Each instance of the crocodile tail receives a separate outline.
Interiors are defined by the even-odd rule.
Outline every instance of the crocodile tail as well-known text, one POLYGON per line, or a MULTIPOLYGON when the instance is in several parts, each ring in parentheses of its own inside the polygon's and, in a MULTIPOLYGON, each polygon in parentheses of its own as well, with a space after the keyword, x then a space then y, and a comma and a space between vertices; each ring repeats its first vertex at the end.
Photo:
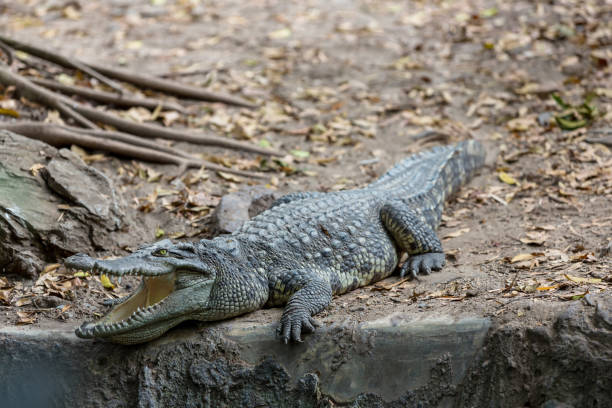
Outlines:
POLYGON ((468 182, 473 176, 476 171, 484 165, 485 159, 485 150, 482 144, 478 140, 470 139, 454 145, 454 151, 448 157, 447 161, 440 169, 433 188, 438 194, 433 193, 442 201, 458 191, 460 187, 468 182))
POLYGON ((470 139, 453 145, 441 146, 415 154, 403 160, 374 182, 370 184, 367 188, 392 191, 412 196, 424 193, 433 193, 439 203, 447 197, 457 191, 473 174, 479 168, 484 164, 485 154, 484 148, 480 142, 470 139))

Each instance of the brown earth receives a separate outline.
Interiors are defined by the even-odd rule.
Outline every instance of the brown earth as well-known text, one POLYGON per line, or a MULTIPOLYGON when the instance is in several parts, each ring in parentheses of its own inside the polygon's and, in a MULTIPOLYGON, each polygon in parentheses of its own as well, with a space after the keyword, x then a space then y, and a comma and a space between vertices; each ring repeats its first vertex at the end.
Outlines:
MULTIPOLYGON (((585 139, 610 134, 612 9, 606 1, 497 2, 487 1, 445 2, 340 1, 336 2, 146 1, 113 1, 105 2, 10 2, 0 6, 0 28, 7 34, 90 61, 123 66, 147 73, 162 74, 247 97, 261 106, 256 111, 192 102, 188 115, 177 117, 173 126, 190 126, 287 151, 282 164, 249 155, 176 143, 180 147, 238 169, 269 170, 268 186, 279 191, 314 190, 327 191, 364 186, 409 153, 437 143, 458 140, 470 134, 487 144, 488 166, 448 205, 440 232, 450 264, 440 273, 399 284, 397 276, 337 298, 319 317, 326 324, 350 317, 363 321, 398 311, 492 315, 497 321, 528 325, 547 320, 548 311, 609 296, 612 280, 610 250, 612 179, 612 154, 604 145, 586 143, 585 139), (555 91, 577 106, 593 91, 600 115, 585 128, 565 132, 554 124, 554 114, 562 111, 549 96, 555 91), (444 135, 420 137, 425 129, 439 129, 444 135)), ((174 167, 138 163, 80 152, 83 157, 115 182, 147 236, 135 237, 132 248, 161 236, 192 240, 211 236, 211 212, 223 194, 255 182, 221 174, 191 171, 181 178, 171 178, 174 167)), ((48 274, 36 282, 10 277, 0 279, 1 324, 72 325, 103 311, 100 300, 118 296, 134 287, 134 280, 126 279, 113 290, 104 289, 97 277, 74 278, 70 272, 50 266, 48 274)), ((43 109, 13 98, 7 89, 1 106, 17 109, 24 117, 41 118, 48 115, 43 109)), ((242 319, 270 322, 278 318, 280 310, 261 310, 242 319)), ((152 113, 133 109, 128 114, 146 121, 152 113)), ((108 248, 98 256, 123 253, 127 248, 108 248)))

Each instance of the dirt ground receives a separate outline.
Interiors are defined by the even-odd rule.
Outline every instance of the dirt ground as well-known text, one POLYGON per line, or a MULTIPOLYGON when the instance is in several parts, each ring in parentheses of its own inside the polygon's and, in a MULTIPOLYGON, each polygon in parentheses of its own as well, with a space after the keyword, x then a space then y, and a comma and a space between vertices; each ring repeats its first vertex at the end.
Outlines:
MULTIPOLYGON (((540 320, 552 304, 589 303, 592 295, 609 296, 612 283, 611 239, 612 155, 606 145, 587 143, 590 138, 610 136, 612 8, 607 1, 355 1, 136 1, 114 0, 105 2, 65 1, 24 1, 0 3, 0 26, 4 33, 87 60, 160 75, 240 95, 258 104, 253 111, 216 104, 191 103, 187 115, 167 115, 160 118, 172 127, 186 126, 286 151, 282 161, 180 143, 175 145, 233 168, 266 171, 268 187, 284 192, 303 190, 329 191, 364 186, 410 152, 472 136, 484 142, 488 151, 487 167, 448 204, 439 233, 448 255, 448 265, 443 271, 416 281, 398 281, 397 276, 334 299, 330 307, 319 316, 325 324, 345 318, 370 319, 397 311, 483 314, 505 320, 540 320), (574 107, 583 104, 591 93, 598 113, 585 127, 569 131, 560 129, 554 119, 563 109, 550 97, 555 92, 574 107)), ((173 179, 173 167, 134 162, 82 152, 83 157, 114 180, 132 209, 135 222, 151 231, 131 247, 163 237, 190 239, 211 237, 211 213, 223 194, 260 181, 195 170, 173 179)), ((134 281, 125 279, 112 290, 104 289, 98 277, 76 277, 52 264, 37 282, 0 277, 1 324, 74 325, 104 310, 100 300, 119 296, 134 288, 134 281)), ((261 311, 243 318, 266 322, 277 318, 279 310, 261 311)), ((137 120, 149 120, 152 112, 134 108, 125 114, 137 120)), ((98 255, 120 254, 128 248, 108 248, 98 255)), ((45 118, 44 110, 28 109, 30 117, 45 118)), ((1 102, 20 109, 22 103, 6 97, 1 102)))

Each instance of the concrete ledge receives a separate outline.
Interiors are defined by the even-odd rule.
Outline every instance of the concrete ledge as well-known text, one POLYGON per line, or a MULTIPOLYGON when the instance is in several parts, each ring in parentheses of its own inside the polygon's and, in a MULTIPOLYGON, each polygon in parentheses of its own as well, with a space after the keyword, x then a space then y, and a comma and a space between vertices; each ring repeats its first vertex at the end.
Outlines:
POLYGON ((364 393, 373 393, 389 401, 397 399, 408 391, 427 385, 431 370, 440 359, 449 356, 452 368, 452 380, 455 385, 460 382, 477 352, 481 349, 490 325, 490 319, 479 317, 469 317, 455 318, 448 316, 431 317, 418 320, 406 314, 395 314, 382 319, 358 324, 346 322, 321 330, 301 344, 286 346, 275 339, 273 326, 236 325, 227 332, 227 337, 236 342, 242 359, 253 365, 269 357, 280 363, 295 380, 308 373, 317 373, 321 384, 321 391, 338 402, 349 402, 364 393))
POLYGON ((592 300, 593 306, 580 302, 540 303, 542 319, 495 322, 476 315, 448 316, 435 313, 399 313, 361 323, 335 316, 336 323, 323 327, 300 344, 284 345, 275 338, 273 322, 281 310, 264 310, 240 318, 213 324, 186 324, 151 343, 135 346, 121 346, 100 342, 84 341, 75 337, 70 326, 0 328, 0 407, 222 407, 328 407, 342 405, 355 408, 376 407, 455 407, 576 406, 595 407, 612 405, 612 326, 610 298, 603 296, 592 300))
POLYGON ((188 401, 198 395, 213 406, 249 406, 264 394, 268 393, 263 402, 274 405, 283 401, 303 399, 314 403, 324 395, 332 401, 348 403, 363 394, 372 393, 384 400, 395 400, 410 391, 427 386, 431 370, 441 362, 449 369, 445 381, 455 385, 460 382, 485 339, 490 323, 487 318, 473 317, 454 318, 447 316, 419 319, 403 314, 395 314, 386 318, 359 324, 349 321, 322 328, 299 344, 283 345, 275 336, 275 324, 258 325, 239 319, 211 325, 192 325, 174 330, 159 340, 145 345, 129 347, 81 340, 75 337, 71 328, 49 328, 7 327, 0 330, 0 374, 3 382, 0 388, 0 406, 40 407, 49 406, 130 406, 167 406, 168 401, 188 401))

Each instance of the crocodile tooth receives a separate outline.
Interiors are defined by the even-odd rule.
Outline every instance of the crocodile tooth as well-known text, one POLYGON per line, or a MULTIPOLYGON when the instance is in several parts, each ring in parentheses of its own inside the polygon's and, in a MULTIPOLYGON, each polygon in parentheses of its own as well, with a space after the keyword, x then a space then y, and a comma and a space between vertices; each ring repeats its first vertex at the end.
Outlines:
POLYGON ((120 285, 121 285, 122 280, 122 276, 124 275, 119 275, 119 277, 117 281, 117 284, 120 285))

